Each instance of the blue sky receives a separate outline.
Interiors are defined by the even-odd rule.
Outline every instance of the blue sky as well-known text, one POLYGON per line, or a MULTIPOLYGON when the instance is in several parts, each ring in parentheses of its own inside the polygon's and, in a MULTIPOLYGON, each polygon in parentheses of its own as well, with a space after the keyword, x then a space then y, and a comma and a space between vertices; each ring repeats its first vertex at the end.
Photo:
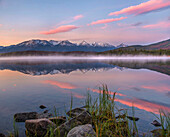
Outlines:
POLYGON ((44 39, 48 40, 52 39, 57 40, 65 40, 67 39, 73 42, 79 42, 83 40, 90 42, 107 42, 116 45, 121 43, 130 44, 145 44, 160 41, 169 38, 170 30, 170 4, 169 0, 136 0, 138 1, 130 0, 85 0, 87 1, 79 0, 0 0, 0 45, 9 45, 18 43, 26 40, 33 39, 44 39), (108 14, 113 13, 113 16, 108 14), (128 7, 133 6, 131 9, 128 7))

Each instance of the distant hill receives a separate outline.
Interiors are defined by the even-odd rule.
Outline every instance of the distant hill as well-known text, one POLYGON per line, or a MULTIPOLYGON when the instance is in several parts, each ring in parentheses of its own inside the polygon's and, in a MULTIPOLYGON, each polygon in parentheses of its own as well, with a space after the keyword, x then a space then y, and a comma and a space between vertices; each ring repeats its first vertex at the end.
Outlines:
POLYGON ((120 55, 125 54, 144 54, 159 55, 164 55, 162 54, 170 55, 170 39, 156 43, 148 45, 135 45, 124 47, 119 48, 112 50, 103 52, 101 53, 108 54, 116 54, 120 55))

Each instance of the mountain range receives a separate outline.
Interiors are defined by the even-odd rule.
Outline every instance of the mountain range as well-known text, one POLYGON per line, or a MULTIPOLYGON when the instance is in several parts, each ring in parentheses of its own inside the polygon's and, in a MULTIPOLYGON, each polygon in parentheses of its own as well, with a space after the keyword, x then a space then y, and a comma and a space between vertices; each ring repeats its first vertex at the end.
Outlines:
POLYGON ((52 40, 46 41, 48 40, 40 40, 36 39, 38 40, 33 40, 25 41, 21 43, 15 45, 7 46, 0 46, 0 53, 8 54, 9 53, 22 54, 22 53, 25 54, 31 53, 47 55, 51 53, 53 54, 58 53, 56 54, 60 53, 64 54, 65 53, 77 53, 81 54, 84 53, 88 54, 92 53, 96 53, 96 52, 100 54, 103 53, 105 54, 110 53, 116 54, 121 52, 124 54, 125 52, 125 54, 132 51, 136 53, 138 53, 135 51, 148 51, 149 55, 151 50, 152 51, 161 50, 159 49, 166 50, 166 53, 167 51, 169 56, 170 46, 170 39, 156 43, 148 45, 134 45, 130 46, 123 44, 123 43, 117 46, 112 45, 107 43, 99 43, 95 42, 90 44, 85 41, 83 41, 80 43, 79 44, 73 43, 67 40, 63 41, 58 41, 52 40))
MULTIPOLYGON (((48 51, 65 52, 77 51, 94 52, 101 52, 115 49, 116 47, 113 45, 106 43, 99 43, 95 42, 91 44, 86 42, 87 41, 82 41, 82 42, 78 44, 74 43, 71 43, 71 42, 67 40, 63 41, 59 41, 51 40, 50 41, 44 40, 40 40, 36 39, 38 40, 33 40, 25 41, 21 43, 18 44, 5 47, 0 46, 0 53, 16 52, 19 51, 48 51)), ((121 46, 120 44, 119 47, 121 46)))

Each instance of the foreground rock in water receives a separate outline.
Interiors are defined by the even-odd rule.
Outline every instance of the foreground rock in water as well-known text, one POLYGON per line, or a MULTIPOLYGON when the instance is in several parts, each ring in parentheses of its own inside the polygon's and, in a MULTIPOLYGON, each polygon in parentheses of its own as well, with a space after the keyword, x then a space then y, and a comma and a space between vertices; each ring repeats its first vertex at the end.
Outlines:
POLYGON ((37 119, 35 120, 26 120, 25 122, 25 126, 29 134, 34 135, 40 136, 40 137, 44 136, 47 132, 47 130, 49 127, 53 127, 56 128, 56 126, 53 122, 48 119, 37 119))
POLYGON ((63 124, 55 129, 54 132, 56 134, 58 134, 56 136, 64 137, 71 129, 77 126, 87 124, 91 124, 92 122, 92 118, 89 112, 87 111, 85 111, 83 112, 76 117, 71 119, 71 120, 68 121, 63 124))
POLYGON ((86 110, 82 108, 76 108, 74 109, 73 109, 67 112, 66 114, 71 117, 72 117, 72 118, 77 116, 84 111, 86 110))
POLYGON ((27 120, 33 119, 37 119, 38 117, 38 113, 36 112, 28 112, 24 113, 18 113, 14 115, 15 121, 18 122, 25 122, 27 120))
POLYGON ((45 109, 47 107, 43 105, 38 106, 42 109, 45 109))
POLYGON ((0 137, 5 137, 5 135, 1 133, 0 132, 0 137))
POLYGON ((66 136, 69 137, 96 137, 96 134, 94 130, 93 129, 91 124, 88 124, 84 125, 78 126, 69 131, 68 135, 66 136))
POLYGON ((136 117, 127 116, 127 118, 131 120, 138 121, 139 119, 140 118, 136 117))
POLYGON ((50 113, 39 113, 41 114, 37 114, 37 119, 48 118, 52 116, 52 114, 50 113))
POLYGON ((155 120, 150 124, 152 124, 156 127, 158 127, 162 125, 156 120, 155 120))
POLYGON ((26 120, 37 119, 48 118, 52 116, 52 114, 48 113, 42 113, 38 114, 37 112, 27 112, 23 113, 16 113, 14 116, 16 122, 25 122, 26 120))

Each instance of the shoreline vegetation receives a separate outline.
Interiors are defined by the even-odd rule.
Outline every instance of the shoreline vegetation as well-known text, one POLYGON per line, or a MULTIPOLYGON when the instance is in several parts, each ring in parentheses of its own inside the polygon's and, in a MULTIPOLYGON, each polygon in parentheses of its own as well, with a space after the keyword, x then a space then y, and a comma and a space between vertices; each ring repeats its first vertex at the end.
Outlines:
MULTIPOLYGON (((152 137, 150 136, 157 137, 170 137, 170 113, 160 110, 160 116, 155 115, 155 119, 151 124, 156 127, 161 127, 154 130, 149 133, 140 133, 136 123, 140 118, 135 117, 135 110, 132 106, 132 116, 128 116, 127 109, 119 109, 115 104, 114 99, 115 101, 116 92, 110 92, 105 84, 100 89, 99 87, 100 92, 98 96, 94 100, 88 91, 83 107, 73 109, 73 98, 71 95, 71 101, 70 110, 66 113, 66 117, 64 116, 59 116, 59 115, 56 109, 54 109, 54 114, 52 118, 46 109, 43 114, 38 114, 35 112, 25 113, 21 113, 15 114, 14 119, 15 119, 13 124, 14 128, 14 132, 10 133, 9 137, 19 137, 19 132, 17 129, 16 122, 25 122, 26 132, 26 137, 86 137, 137 137, 141 136, 145 137, 147 136, 152 137)), ((45 109, 45 106, 41 105, 40 108, 45 109)))
POLYGON ((143 56, 162 56, 170 56, 170 50, 162 50, 164 49, 156 50, 152 50, 136 49, 126 49, 121 48, 117 49, 103 52, 90 52, 80 51, 64 52, 47 51, 20 51, 5 53, 0 53, 0 57, 4 57, 17 56, 56 56, 58 55, 63 56, 61 55, 65 56, 67 55, 67 56, 71 55, 72 56, 143 56))

